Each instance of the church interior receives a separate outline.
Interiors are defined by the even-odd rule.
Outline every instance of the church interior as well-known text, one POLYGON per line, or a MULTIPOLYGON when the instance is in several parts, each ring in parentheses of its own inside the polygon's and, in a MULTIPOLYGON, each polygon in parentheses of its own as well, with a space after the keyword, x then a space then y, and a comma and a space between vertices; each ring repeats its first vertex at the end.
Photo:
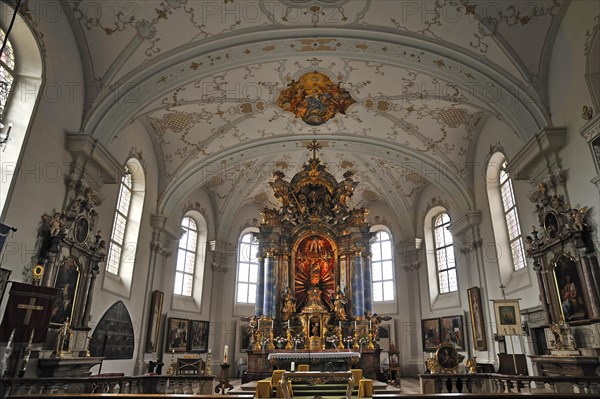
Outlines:
POLYGON ((582 0, 423 0, 402 2, 379 0, 7 0, 0 3, 0 178, 0 378, 57 378, 80 375, 176 375, 186 367, 201 366, 200 374, 217 376, 223 388, 231 377, 247 382, 270 378, 274 369, 292 371, 305 363, 315 372, 345 373, 360 368, 364 379, 383 382, 421 376, 421 392, 436 392, 435 375, 487 373, 600 379, 600 2, 582 0))

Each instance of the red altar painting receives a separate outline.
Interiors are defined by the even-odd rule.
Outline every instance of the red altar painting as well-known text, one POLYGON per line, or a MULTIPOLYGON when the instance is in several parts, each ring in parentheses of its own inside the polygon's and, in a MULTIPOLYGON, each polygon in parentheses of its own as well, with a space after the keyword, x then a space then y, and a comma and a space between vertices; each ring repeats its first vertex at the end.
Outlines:
POLYGON ((304 238, 297 247, 294 260, 295 264, 295 293, 297 310, 301 310, 306 305, 310 288, 315 287, 319 289, 321 302, 330 309, 333 307, 332 298, 335 291, 335 252, 330 241, 324 237, 315 235, 304 238))

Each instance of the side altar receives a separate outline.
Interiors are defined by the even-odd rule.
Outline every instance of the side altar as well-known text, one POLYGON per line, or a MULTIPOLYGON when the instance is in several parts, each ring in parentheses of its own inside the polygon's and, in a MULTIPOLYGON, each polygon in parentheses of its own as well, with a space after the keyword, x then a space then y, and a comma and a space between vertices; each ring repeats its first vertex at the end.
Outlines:
POLYGON ((251 338, 248 353, 248 378, 255 379, 270 375, 275 367, 289 369, 292 358, 299 357, 297 364, 306 356, 311 370, 326 370, 325 366, 347 371, 351 367, 362 368, 367 378, 375 378, 380 369, 378 340, 379 323, 392 318, 373 314, 372 282, 370 240, 374 236, 367 221, 368 208, 351 208, 350 203, 356 184, 352 171, 346 171, 340 181, 329 173, 316 155, 321 145, 314 140, 306 145, 313 155, 288 182, 283 172, 276 171, 270 184, 273 191, 273 200, 279 203, 279 208, 264 208, 261 213, 262 222, 254 238, 258 243, 259 251, 258 281, 254 316, 241 318, 248 323, 251 338))

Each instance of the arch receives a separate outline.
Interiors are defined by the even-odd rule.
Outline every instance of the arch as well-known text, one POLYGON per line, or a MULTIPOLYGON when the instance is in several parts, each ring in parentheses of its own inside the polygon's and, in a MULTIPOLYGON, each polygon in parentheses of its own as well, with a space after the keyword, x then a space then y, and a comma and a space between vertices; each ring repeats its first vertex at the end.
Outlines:
POLYGON ((92 335, 90 346, 90 355, 97 357, 104 357, 108 360, 117 359, 132 359, 135 345, 135 335, 130 313, 122 301, 116 301, 104 314, 98 323, 92 335))
MULTIPOLYGON (((441 292, 439 285, 439 279, 436 255, 436 244, 434 236, 434 224, 437 217, 442 214, 446 214, 450 218, 447 209, 440 205, 431 207, 426 214, 424 221, 424 235, 426 254, 427 277, 429 288, 429 296, 431 309, 441 309, 454 307, 460 305, 460 298, 458 288, 458 279, 456 282, 456 290, 448 292, 441 292)), ((457 279, 458 274, 455 266, 455 274, 457 279)), ((453 245, 451 250, 454 251, 453 245)), ((451 252, 453 257, 454 252, 451 252)))
POLYGON ((130 158, 127 162, 119 189, 119 193, 115 209, 115 215, 109 245, 103 284, 103 288, 116 294, 126 298, 130 297, 133 275, 135 264, 138 239, 141 223, 145 193, 145 176, 143 166, 137 158, 130 158))
POLYGON ((249 227, 242 230, 239 236, 237 248, 236 274, 235 301, 238 304, 254 304, 256 301, 256 295, 259 276, 258 248, 258 242, 254 238, 253 233, 259 233, 258 229, 254 227, 249 227))
POLYGON ((600 109, 600 90, 597 89, 600 87, 600 29, 596 29, 594 37, 591 40, 591 44, 587 53, 585 77, 593 104, 593 109, 598 112, 600 109))
POLYGON ((375 225, 371 227, 371 233, 375 233, 370 245, 371 253, 371 268, 373 291, 372 289, 373 302, 384 302, 395 301, 396 297, 395 292, 395 273, 393 247, 393 239, 389 228, 383 225, 375 225))
MULTIPOLYGON (((8 124, 12 123, 9 139, 3 148, 0 157, 0 177, 3 187, 0 191, 0 221, 6 212, 5 205, 10 197, 16 182, 14 178, 19 172, 24 146, 30 131, 33 113, 41 96, 39 96, 44 83, 44 68, 41 48, 34 34, 22 16, 17 14, 8 38, 14 51, 15 61, 13 72, 14 79, 10 95, 3 111, 2 122, 6 127, 0 130, 3 134, 7 134, 8 124)), ((5 2, 0 2, 0 11, 3 15, 12 17, 14 9, 5 2)), ((5 19, 0 19, 0 28, 6 33, 5 19)))
POLYGON ((178 251, 175 261, 173 273, 175 277, 174 280, 172 309, 190 310, 190 307, 195 307, 199 312, 201 309, 206 260, 207 239, 208 235, 207 224, 205 217, 199 212, 195 210, 191 210, 185 213, 181 221, 181 227, 184 232, 179 241, 178 247, 178 251), (191 285, 187 291, 183 289, 178 291, 178 275, 182 276, 182 289, 185 278, 183 276, 189 276, 191 285), (193 238, 192 244, 193 248, 190 248, 190 242, 193 238), (192 269, 188 269, 190 264, 192 269))
POLYGON ((496 256, 502 284, 508 286, 512 279, 514 273, 524 269, 526 265, 526 260, 516 202, 511 178, 506 170, 506 155, 499 151, 491 155, 486 170, 486 187, 494 237, 496 245, 496 256))

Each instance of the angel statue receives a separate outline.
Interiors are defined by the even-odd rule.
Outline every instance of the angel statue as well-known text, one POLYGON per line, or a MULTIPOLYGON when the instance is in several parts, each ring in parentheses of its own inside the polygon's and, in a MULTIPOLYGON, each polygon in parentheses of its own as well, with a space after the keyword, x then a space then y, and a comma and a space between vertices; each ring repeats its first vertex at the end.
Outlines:
POLYGON ((584 207, 580 209, 575 208, 570 210, 570 224, 573 229, 577 231, 582 231, 586 228, 585 227, 584 217, 587 212, 589 208, 588 207, 584 207))
POLYGON ((347 320, 346 309, 345 311, 345 306, 347 303, 346 297, 339 287, 335 295, 334 300, 334 311, 338 320, 343 321, 347 320))
POLYGON ((292 293, 290 292, 289 287, 286 287, 284 292, 283 299, 283 303, 282 312, 283 320, 290 320, 293 316, 296 311, 296 304, 295 299, 292 293))

